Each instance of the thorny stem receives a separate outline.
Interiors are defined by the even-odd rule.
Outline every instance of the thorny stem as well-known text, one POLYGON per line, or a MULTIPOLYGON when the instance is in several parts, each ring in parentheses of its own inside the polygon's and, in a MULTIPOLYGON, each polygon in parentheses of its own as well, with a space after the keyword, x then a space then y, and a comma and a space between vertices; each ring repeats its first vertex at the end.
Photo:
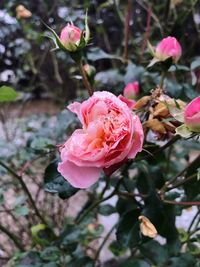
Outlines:
POLYGON ((190 206, 195 206, 193 205, 200 206, 200 201, 196 201, 188 202, 180 201, 180 202, 169 200, 164 199, 163 202, 174 205, 190 206))
POLYGON ((166 188, 166 191, 169 191, 182 185, 192 180, 197 177, 197 174, 194 174, 190 176, 186 178, 188 179, 181 180, 183 181, 178 182, 169 188, 166 188))
POLYGON ((199 215, 200 213, 200 209, 199 209, 196 214, 193 218, 188 228, 187 232, 190 233, 190 229, 191 230, 193 225, 195 221, 199 215))
POLYGON ((164 71, 162 71, 161 76, 159 87, 162 89, 163 89, 164 80, 166 75, 166 72, 164 71))
POLYGON ((48 225, 46 221, 40 213, 37 207, 36 206, 34 201, 29 190, 26 185, 21 176, 20 176, 14 172, 14 171, 1 161, 0 162, 0 166, 1 166, 7 170, 13 177, 17 178, 17 179, 20 183, 24 191, 28 197, 29 201, 33 208, 37 216, 41 221, 43 223, 46 225, 48 225))
POLYGON ((81 75, 83 79, 83 83, 86 89, 88 90, 89 96, 92 96, 93 95, 93 91, 94 91, 87 77, 87 75, 84 69, 82 62, 82 59, 79 64, 79 68, 81 75))
POLYGON ((16 236, 12 233, 6 228, 2 225, 0 223, 0 230, 4 233, 13 241, 16 246, 20 251, 24 251, 25 250, 23 246, 19 241, 19 237, 16 236))
MULTIPOLYGON (((178 140, 180 139, 180 136, 176 135, 178 136, 175 136, 169 141, 164 145, 153 152, 151 153, 154 155, 159 153, 167 148, 173 144, 178 140)), ((129 161, 132 163, 148 159, 152 157, 152 156, 153 155, 149 154, 145 156, 140 158, 134 159, 133 161, 129 161)))
MULTIPOLYGON (((172 184, 181 176, 190 168, 190 166, 196 162, 198 162, 200 160, 200 156, 196 156, 198 157, 196 158, 187 166, 180 172, 174 177, 170 180, 166 182, 164 186, 162 187, 160 191, 163 192, 165 192, 167 189, 168 185, 172 184)), ((176 187, 181 185, 189 180, 194 178, 193 175, 189 177, 188 176, 187 181, 185 180, 182 181, 176 184, 178 185, 174 186, 176 187)), ((173 189, 174 187, 170 187, 169 190, 173 189)), ((195 175, 196 177, 196 174, 195 175)))
POLYGON ((125 43, 124 46, 124 52, 123 57, 125 62, 129 61, 128 60, 128 47, 130 31, 130 23, 132 12, 132 0, 128 0, 128 3, 127 8, 125 21, 124 34, 124 40, 125 38, 124 43, 125 43))

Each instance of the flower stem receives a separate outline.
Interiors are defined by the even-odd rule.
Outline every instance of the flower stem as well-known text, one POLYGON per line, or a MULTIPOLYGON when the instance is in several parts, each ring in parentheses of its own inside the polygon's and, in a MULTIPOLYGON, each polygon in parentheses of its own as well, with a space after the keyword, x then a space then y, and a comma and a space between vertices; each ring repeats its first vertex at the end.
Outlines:
POLYGON ((94 91, 87 77, 87 75, 83 67, 82 60, 81 60, 79 64, 79 68, 83 81, 83 83, 86 89, 88 90, 89 96, 92 96, 94 91))
POLYGON ((161 76, 159 87, 162 89, 163 89, 164 80, 166 75, 166 72, 164 71, 162 71, 161 76))
POLYGON ((190 202, 180 201, 180 202, 169 200, 164 199, 163 202, 174 205, 178 205, 189 206, 194 206, 192 205, 200 206, 200 201, 194 201, 190 202))

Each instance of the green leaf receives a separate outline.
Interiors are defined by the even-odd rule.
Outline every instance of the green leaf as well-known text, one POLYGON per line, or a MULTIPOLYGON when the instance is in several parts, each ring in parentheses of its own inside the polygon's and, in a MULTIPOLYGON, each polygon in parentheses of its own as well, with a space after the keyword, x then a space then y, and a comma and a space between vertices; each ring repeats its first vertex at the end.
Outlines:
POLYGON ((190 137, 192 133, 185 124, 182 124, 182 125, 178 127, 175 129, 176 133, 177 134, 184 138, 189 138, 190 137))
POLYGON ((112 206, 109 204, 104 204, 106 205, 101 205, 99 209, 99 213, 102 215, 107 216, 112 214, 116 212, 116 209, 112 206))
POLYGON ((142 260, 133 259, 129 259, 119 265, 119 267, 151 267, 146 261, 142 260))
POLYGON ((116 234, 118 242, 122 245, 124 246, 133 247, 138 245, 141 241, 140 229, 139 224, 138 218, 140 214, 140 210, 139 209, 135 209, 130 211, 129 211, 123 215, 122 216, 119 222, 119 223, 116 234))
POLYGON ((0 188, 0 205, 2 205, 3 204, 5 199, 4 198, 4 192, 2 188, 0 188))
POLYGON ((49 164, 46 169, 44 175, 44 190, 47 192, 53 193, 57 193, 61 199, 66 199, 70 197, 76 193, 79 189, 72 187, 60 174, 57 170, 58 162, 59 161, 55 160, 49 164))
POLYGON ((49 245, 51 241, 55 238, 53 235, 52 231, 44 224, 38 224, 34 226, 30 228, 32 229, 31 230, 32 238, 35 244, 38 244, 44 246, 49 245))
POLYGON ((140 251, 143 255, 149 259, 155 264, 159 266, 163 266, 167 262, 168 258, 168 254, 167 249, 156 241, 154 240, 152 240, 140 246, 140 251))
POLYGON ((115 240, 109 245, 109 250, 116 256, 118 256, 116 257, 122 256, 126 253, 127 249, 127 247, 122 246, 120 243, 115 240))
POLYGON ((86 256, 85 257, 77 258, 73 259, 70 263, 68 263, 67 267, 84 267, 82 266, 87 267, 93 267, 94 265, 94 263, 92 259, 86 256))
POLYGON ((29 214, 29 210, 28 207, 24 206, 18 206, 15 208, 15 212, 17 216, 25 216, 29 214))
POLYGON ((192 62, 190 68, 192 69, 190 70, 194 70, 199 67, 200 67, 200 57, 196 57, 196 59, 192 62))
POLYGON ((60 256, 61 256, 60 253, 60 249, 59 251, 58 247, 50 246, 51 247, 47 247, 44 251, 42 251, 40 255, 43 260, 48 261, 55 261, 59 260, 60 256))
POLYGON ((10 102, 16 100, 16 98, 17 98, 19 94, 12 88, 8 86, 1 86, 0 89, 0 102, 10 102))
POLYGON ((114 55, 109 54, 102 50, 102 49, 98 47, 94 47, 92 48, 88 51, 87 56, 88 60, 95 61, 103 59, 116 59, 122 61, 124 60, 121 57, 114 55))
POLYGON ((195 263, 195 260, 193 256, 189 254, 185 253, 186 254, 182 254, 178 257, 174 257, 170 259, 170 267, 193 267, 195 263))
POLYGON ((30 145, 31 148, 35 150, 40 150, 38 151, 51 148, 54 148, 54 144, 53 144, 51 139, 44 137, 36 137, 38 138, 34 138, 30 145))

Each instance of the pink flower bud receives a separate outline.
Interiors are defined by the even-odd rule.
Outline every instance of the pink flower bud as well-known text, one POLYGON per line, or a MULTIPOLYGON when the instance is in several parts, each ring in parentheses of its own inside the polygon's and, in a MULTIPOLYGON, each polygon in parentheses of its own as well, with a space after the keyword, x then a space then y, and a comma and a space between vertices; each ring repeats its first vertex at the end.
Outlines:
POLYGON ((125 87, 123 91, 123 94, 125 98, 130 99, 135 99, 136 97, 139 93, 139 83, 136 81, 132 83, 128 83, 125 87))
POLYGON ((200 96, 192 100, 186 107, 184 113, 184 117, 185 123, 191 131, 198 132, 200 132, 200 96))
POLYGON ((156 46, 155 51, 155 58, 159 59, 160 61, 164 61, 169 58, 172 57, 173 60, 176 64, 179 59, 182 53, 182 49, 179 43, 175 37, 170 37, 165 38, 156 46))
POLYGON ((60 40, 65 47, 68 51, 73 52, 77 50, 77 46, 78 46, 80 42, 81 36, 82 31, 77 27, 68 23, 67 26, 62 29, 60 37, 60 40))

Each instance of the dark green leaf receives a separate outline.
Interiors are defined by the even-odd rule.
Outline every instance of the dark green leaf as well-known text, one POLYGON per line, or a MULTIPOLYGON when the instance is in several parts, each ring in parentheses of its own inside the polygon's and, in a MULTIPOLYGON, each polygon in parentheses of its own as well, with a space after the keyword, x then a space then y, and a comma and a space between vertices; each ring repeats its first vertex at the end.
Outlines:
POLYGON ((141 260, 133 259, 129 259, 119 265, 119 267, 150 267, 149 263, 145 262, 147 261, 141 260))
POLYGON ((99 213, 106 216, 110 215, 116 212, 116 209, 112 206, 109 204, 104 204, 106 205, 101 205, 99 209, 99 213))
POLYGON ((55 160, 48 165, 45 171, 44 178, 44 187, 45 191, 52 193, 58 193, 59 197, 63 199, 66 199, 70 197, 76 193, 79 189, 72 187, 60 174, 57 170, 58 162, 59 161, 55 160))
POLYGON ((142 239, 140 234, 140 230, 138 218, 140 214, 140 210, 139 209, 135 209, 130 211, 129 211, 123 215, 122 216, 119 223, 116 234, 118 242, 122 245, 125 246, 133 247, 137 245, 141 242, 142 239))
POLYGON ((118 257, 124 255, 126 253, 127 249, 127 247, 122 246, 120 243, 114 240, 109 246, 109 249, 114 255, 118 257))
POLYGON ((152 240, 140 246, 140 251, 143 255, 149 259, 155 264, 159 266, 163 266, 167 262, 168 258, 168 254, 167 249, 156 241, 154 240, 152 240))
POLYGON ((88 51, 87 56, 88 60, 95 61, 103 59, 116 59, 122 61, 122 58, 118 56, 112 55, 107 53, 98 47, 94 47, 92 48, 88 51))
POLYGON ((170 267, 193 267, 195 263, 195 260, 193 256, 189 254, 185 254, 187 253, 183 254, 182 254, 178 257, 174 257, 170 259, 170 267))

